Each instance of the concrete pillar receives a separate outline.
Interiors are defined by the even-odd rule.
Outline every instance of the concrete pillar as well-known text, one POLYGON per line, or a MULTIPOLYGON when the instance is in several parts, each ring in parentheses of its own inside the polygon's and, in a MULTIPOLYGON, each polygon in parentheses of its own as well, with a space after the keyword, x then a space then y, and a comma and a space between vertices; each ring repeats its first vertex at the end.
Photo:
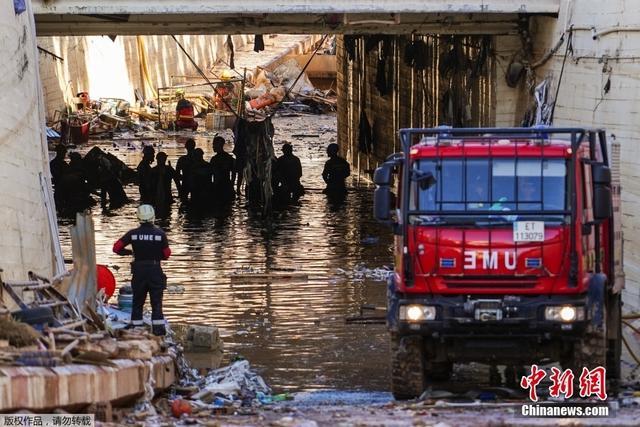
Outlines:
POLYGON ((30 8, 30 1, 26 0, 27 10, 19 14, 15 14, 13 2, 0 2, 0 55, 3 59, 0 63, 0 111, 2 118, 0 122, 0 223, 2 227, 0 242, 0 264, 3 279, 26 279, 28 270, 44 276, 53 276, 56 262, 53 249, 59 246, 57 231, 49 224, 55 224, 55 213, 50 217, 45 204, 47 197, 52 201, 51 189, 41 91, 39 82, 38 59, 33 19, 30 8))

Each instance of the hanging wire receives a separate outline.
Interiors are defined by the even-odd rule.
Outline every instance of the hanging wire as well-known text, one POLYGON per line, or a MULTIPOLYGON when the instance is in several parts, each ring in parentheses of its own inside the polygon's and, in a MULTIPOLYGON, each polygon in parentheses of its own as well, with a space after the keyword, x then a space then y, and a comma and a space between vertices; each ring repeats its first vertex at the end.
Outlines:
POLYGON ((194 66, 203 79, 211 86, 214 91, 220 98, 226 107, 234 114, 236 118, 241 118, 238 114, 224 98, 222 94, 218 90, 214 84, 209 79, 206 75, 189 54, 175 36, 176 35, 171 35, 171 36, 185 55, 186 55, 189 60, 194 66))
POLYGON ((275 110, 267 117, 272 118, 276 111, 278 106, 284 101, 293 89, 298 81, 302 76, 319 50, 323 45, 329 34, 325 34, 317 45, 314 51, 309 59, 290 87, 288 88, 283 97, 279 102, 275 104, 273 108, 275 110))
POLYGON ((570 51, 573 52, 572 42, 573 36, 573 30, 571 27, 567 38, 567 42, 564 56, 560 73, 553 104, 550 115, 549 120, 549 124, 553 124, 554 115, 559 93, 560 88, 564 71, 567 58, 570 51))

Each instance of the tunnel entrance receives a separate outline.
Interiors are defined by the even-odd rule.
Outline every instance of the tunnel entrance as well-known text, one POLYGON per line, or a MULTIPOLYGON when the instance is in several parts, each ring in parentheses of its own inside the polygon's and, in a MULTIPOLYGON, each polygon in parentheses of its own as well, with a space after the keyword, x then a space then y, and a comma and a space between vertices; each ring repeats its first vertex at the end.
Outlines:
MULTIPOLYGON (((221 328, 227 359, 239 353, 263 370, 271 385, 282 390, 347 389, 386 390, 388 375, 388 336, 384 325, 346 325, 345 318, 356 313, 362 304, 385 305, 385 280, 392 267, 392 235, 372 218, 371 185, 364 179, 379 159, 395 150, 396 130, 402 126, 431 126, 453 120, 462 125, 487 125, 491 119, 493 63, 490 57, 491 38, 482 36, 353 36, 340 36, 336 42, 338 111, 319 115, 289 111, 273 118, 275 156, 281 156, 283 143, 291 143, 302 164, 305 194, 296 205, 275 211, 269 223, 247 210, 245 197, 238 197, 227 210, 201 216, 176 201, 167 214, 156 222, 167 232, 174 254, 164 267, 169 283, 164 303, 166 316, 173 322, 214 324, 221 328), (332 204, 323 192, 322 172, 328 144, 339 141, 353 171, 347 183, 349 192, 343 204, 332 204), (361 118, 363 111, 371 125, 371 146, 360 145, 361 118), (363 364, 362 354, 376 355, 363 364)), ((185 138, 193 134, 197 147, 203 149, 207 160, 214 156, 211 141, 215 132, 228 140, 227 151, 231 151, 232 130, 169 133, 150 140, 137 140, 134 133, 76 148, 83 156, 94 144, 134 169, 140 160, 142 145, 154 145, 156 150, 165 152, 173 166, 184 153, 185 138)), ((129 260, 111 253, 111 246, 126 230, 136 225, 135 210, 140 200, 137 185, 124 186, 131 203, 116 209, 92 208, 97 230, 96 243, 99 262, 107 265, 114 271, 119 285, 130 283, 129 260)), ((69 218, 61 218, 60 229, 65 254, 70 254, 69 218)), ((241 53, 236 52, 236 62, 242 64, 241 53)))
MULTIPOLYGON (((171 287, 165 301, 167 318, 179 321, 213 323, 221 326, 229 357, 240 353, 265 371, 271 385, 284 390, 343 389, 385 390, 388 376, 388 335, 383 325, 345 325, 344 318, 364 304, 385 305, 385 279, 392 265, 392 236, 371 218, 371 185, 365 180, 380 161, 398 149, 397 130, 404 127, 452 126, 490 126, 495 120, 496 65, 493 54, 494 34, 516 33, 520 16, 515 10, 501 16, 420 14, 403 18, 387 14, 372 16, 340 15, 333 24, 316 19, 326 15, 300 14, 298 23, 272 17, 273 26, 260 27, 266 17, 219 17, 220 22, 206 24, 201 16, 172 16, 177 20, 161 28, 150 21, 166 19, 161 15, 96 17, 85 13, 81 16, 37 17, 44 34, 71 33, 90 34, 94 31, 130 34, 137 29, 151 35, 151 31, 220 34, 235 22, 234 31, 270 28, 285 32, 341 33, 337 37, 337 113, 318 117, 282 117, 275 119, 277 155, 283 142, 293 142, 304 169, 302 181, 307 191, 298 205, 276 213, 270 225, 251 215, 240 198, 235 201, 231 209, 218 216, 195 216, 175 205, 158 224, 167 230, 175 255, 166 269, 171 287), (349 192, 346 203, 335 207, 324 197, 321 173, 327 144, 336 141, 355 172, 348 180, 349 192)), ((128 261, 111 254, 111 244, 135 223, 135 207, 139 199, 136 186, 127 186, 127 193, 133 202, 113 211, 102 212, 95 206, 99 261, 114 268, 119 284, 129 281, 128 261)), ((140 152, 125 142, 107 142, 100 145, 132 167, 140 160, 140 152)), ((171 135, 151 143, 166 152, 173 165, 183 152, 184 136, 171 135)), ((210 133, 195 137, 207 160, 212 154, 210 133)), ((69 219, 61 219, 61 231, 65 252, 69 253, 69 219)))

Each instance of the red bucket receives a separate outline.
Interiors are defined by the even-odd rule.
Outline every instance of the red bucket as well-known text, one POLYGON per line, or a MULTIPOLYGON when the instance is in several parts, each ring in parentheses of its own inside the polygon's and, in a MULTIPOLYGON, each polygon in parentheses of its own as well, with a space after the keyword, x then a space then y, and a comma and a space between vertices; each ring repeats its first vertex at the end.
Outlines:
POLYGON ((88 142, 89 138, 89 122, 85 122, 80 124, 74 123, 70 124, 70 130, 71 142, 74 144, 83 144, 88 142))

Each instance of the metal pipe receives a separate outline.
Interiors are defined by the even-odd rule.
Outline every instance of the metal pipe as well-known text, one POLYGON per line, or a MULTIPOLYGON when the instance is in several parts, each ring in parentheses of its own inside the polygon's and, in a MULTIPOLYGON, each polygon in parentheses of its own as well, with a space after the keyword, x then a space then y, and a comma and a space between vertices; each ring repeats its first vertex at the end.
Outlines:
POLYGON ((571 31, 587 31, 591 32, 593 41, 601 37, 612 33, 619 32, 640 32, 640 26, 618 26, 605 28, 599 31, 597 30, 595 26, 575 26, 571 27, 571 31))
POLYGON ((403 176, 403 180, 402 187, 406 190, 401 192, 402 196, 402 221, 403 251, 402 255, 403 263, 403 268, 404 286, 413 286, 413 279, 411 275, 411 257, 408 248, 409 206, 410 176, 411 158, 410 154, 411 140, 411 132, 401 131, 400 134, 402 149, 404 155, 403 176))
POLYGON ((612 33, 621 32, 640 32, 640 26, 621 27, 617 26, 618 27, 612 27, 599 31, 595 31, 595 27, 592 27, 592 38, 595 40, 601 37, 612 33))
MULTIPOLYGON (((601 221, 593 221, 594 233, 594 240, 595 262, 595 273, 601 273, 601 257, 600 253, 601 247, 600 237, 601 237, 600 229, 601 221)), ((596 133, 592 131, 593 132, 589 132, 589 154, 591 162, 596 161, 596 133)), ((591 184, 592 188, 588 189, 585 189, 585 191, 589 191, 593 193, 595 189, 595 184, 592 177, 591 184)), ((590 162, 586 167, 590 167, 590 162)), ((583 178, 583 183, 587 183, 586 182, 583 178)), ((585 203, 583 200, 583 204, 585 203)))
POLYGON ((578 284, 577 275, 578 277, 578 264, 576 223, 577 219, 577 206, 576 177, 576 170, 577 152, 583 137, 584 137, 584 132, 580 133, 578 138, 577 132, 571 132, 571 147, 572 145, 571 159, 569 166, 568 181, 571 207, 570 234, 570 252, 569 256, 570 260, 569 277, 569 287, 576 287, 578 284))

